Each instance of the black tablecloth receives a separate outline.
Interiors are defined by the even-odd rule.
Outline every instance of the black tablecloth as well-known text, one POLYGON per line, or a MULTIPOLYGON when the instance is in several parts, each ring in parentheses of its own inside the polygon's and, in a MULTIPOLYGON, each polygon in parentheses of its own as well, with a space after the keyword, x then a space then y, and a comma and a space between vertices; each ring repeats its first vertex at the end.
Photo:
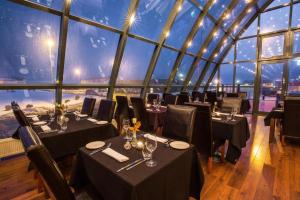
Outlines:
MULTIPOLYGON (((83 119, 79 121, 75 120, 75 114, 68 114, 66 115, 69 119, 68 126, 67 130, 63 133, 58 133, 57 131, 48 133, 42 133, 42 129, 38 126, 33 126, 33 128, 37 133, 43 143, 49 151, 54 158, 58 158, 69 155, 77 153, 79 148, 85 146, 89 142, 97 140, 105 140, 109 138, 114 137, 119 135, 116 129, 113 125, 109 123, 105 125, 99 125, 89 121, 87 119, 83 119)), ((48 126, 54 130, 59 128, 58 124, 55 121, 48 126)), ((39 120, 47 120, 50 118, 47 116, 41 116, 39 120)))
POLYGON ((213 119, 212 125, 213 133, 213 137, 215 141, 221 141, 222 144, 224 140, 228 140, 229 144, 228 149, 226 155, 226 160, 227 160, 232 163, 236 163, 240 156, 242 151, 242 148, 246 146, 246 143, 250 136, 250 132, 248 122, 246 117, 235 117, 233 118, 237 121, 231 121, 221 120, 221 121, 213 119))
POLYGON ((273 108, 271 112, 268 113, 264 119, 264 122, 265 126, 270 126, 271 121, 272 117, 274 119, 283 119, 284 115, 284 111, 282 109, 278 108, 273 108))
POLYGON ((249 112, 250 108, 251 110, 251 105, 249 100, 247 99, 243 99, 241 103, 240 113, 244 114, 248 112, 249 112))
POLYGON ((124 170, 120 172, 115 172, 120 168, 137 159, 142 157, 141 152, 134 149, 126 150, 123 148, 124 140, 121 136, 107 140, 112 143, 111 148, 129 157, 130 161, 120 163, 101 152, 95 154, 91 156, 89 154, 90 151, 84 148, 80 149, 77 160, 71 178, 71 184, 75 187, 87 183, 92 184, 103 197, 108 200, 157 200, 161 199, 166 200, 181 200, 188 199, 188 195, 200 199, 200 192, 204 182, 204 178, 202 169, 197 157, 197 153, 194 147, 184 150, 177 150, 166 147, 163 143, 158 143, 158 147, 154 154, 154 158, 158 163, 157 167, 149 168, 143 163, 128 171, 124 170))

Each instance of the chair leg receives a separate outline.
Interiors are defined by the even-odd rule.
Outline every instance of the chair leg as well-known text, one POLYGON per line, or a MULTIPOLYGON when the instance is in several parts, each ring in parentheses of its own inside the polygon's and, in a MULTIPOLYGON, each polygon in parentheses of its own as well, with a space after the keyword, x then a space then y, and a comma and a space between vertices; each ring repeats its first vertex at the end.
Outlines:
POLYGON ((272 143, 274 141, 275 127, 276 122, 275 119, 272 118, 270 124, 269 139, 269 143, 272 143))
POLYGON ((221 158, 221 162, 223 162, 224 164, 225 160, 224 157, 225 159, 225 144, 223 144, 220 148, 221 158))
POLYGON ((213 162, 213 158, 212 157, 208 157, 207 170, 208 173, 211 173, 212 172, 213 162))

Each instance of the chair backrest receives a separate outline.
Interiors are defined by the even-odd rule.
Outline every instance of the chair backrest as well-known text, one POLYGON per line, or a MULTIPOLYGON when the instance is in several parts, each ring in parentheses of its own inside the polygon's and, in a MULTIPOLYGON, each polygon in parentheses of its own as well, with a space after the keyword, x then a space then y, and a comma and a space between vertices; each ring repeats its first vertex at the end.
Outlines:
POLYGON ((299 121, 300 117, 300 98, 298 97, 287 97, 284 102, 284 113, 283 130, 283 134, 288 137, 300 139, 299 121))
POLYGON ((100 103, 98 110, 98 112, 96 118, 99 120, 104 120, 110 122, 112 121, 115 108, 116 102, 111 100, 101 100, 100 103))
POLYGON ((94 98, 85 98, 83 104, 81 112, 82 114, 86 114, 90 116, 92 116, 94 110, 95 102, 96 104, 96 99, 94 98))
POLYGON ((189 102, 189 96, 186 94, 180 94, 176 96, 178 97, 177 98, 176 105, 184 105, 185 102, 189 102))
POLYGON ((194 126, 196 112, 196 108, 194 107, 178 105, 168 105, 165 123, 163 130, 163 136, 179 140, 182 140, 191 143, 192 141, 194 126))
POLYGON ((42 143, 35 131, 29 126, 21 126, 23 127, 19 127, 17 133, 18 131, 18 135, 21 141, 25 151, 31 146, 37 145, 41 145, 42 143))
POLYGON ((241 103, 242 103, 242 99, 238 97, 224 97, 222 103, 222 111, 231 111, 231 109, 236 108, 238 113, 240 113, 241 103))
POLYGON ((239 97, 239 94, 237 93, 226 93, 226 97, 239 97))
POLYGON ((175 105, 177 101, 177 96, 176 95, 168 94, 170 95, 165 95, 164 102, 165 105, 170 105, 168 104, 175 105))
POLYGON ((115 119, 116 119, 118 124, 122 123, 122 120, 125 119, 130 119, 129 112, 128 100, 126 96, 116 96, 117 107, 116 108, 115 115, 115 119))
POLYGON ((180 94, 189 96, 189 92, 187 91, 181 91, 180 94))
POLYGON ((11 104, 13 110, 16 109, 20 109, 20 107, 16 101, 12 101, 11 104))
POLYGON ((23 111, 19 108, 15 107, 13 110, 14 115, 20 126, 30 126, 30 124, 23 111))
POLYGON ((131 102, 134 109, 134 114, 136 119, 141 122, 141 130, 144 131, 150 131, 150 127, 146 110, 144 102, 142 98, 136 97, 131 97, 131 102))
POLYGON ((204 102, 205 97, 205 93, 202 93, 198 91, 193 91, 192 94, 192 101, 195 101, 198 97, 199 101, 204 102))
POLYGON ((185 105, 192 106, 193 106, 197 108, 194 127, 192 142, 195 146, 199 152, 200 154, 204 154, 209 156, 210 158, 213 154, 213 144, 212 129, 212 125, 211 106, 208 104, 202 104, 188 103, 185 105))
POLYGON ((57 200, 74 200, 75 198, 74 194, 73 194, 68 185, 66 180, 64 178, 56 163, 46 148, 42 145, 36 145, 29 147, 27 150, 27 155, 30 160, 34 166, 42 177, 43 181, 46 183, 46 187, 50 190, 50 197, 53 196, 57 200))
POLYGON ((217 93, 215 92, 208 91, 206 92, 207 100, 210 104, 211 102, 211 105, 215 105, 214 104, 217 100, 217 93))
POLYGON ((148 93, 147 98, 147 103, 152 104, 153 104, 153 100, 155 100, 155 98, 158 102, 159 98, 159 94, 153 93, 148 93))
POLYGON ((247 92, 240 92, 239 91, 238 96, 243 99, 247 99, 247 92))

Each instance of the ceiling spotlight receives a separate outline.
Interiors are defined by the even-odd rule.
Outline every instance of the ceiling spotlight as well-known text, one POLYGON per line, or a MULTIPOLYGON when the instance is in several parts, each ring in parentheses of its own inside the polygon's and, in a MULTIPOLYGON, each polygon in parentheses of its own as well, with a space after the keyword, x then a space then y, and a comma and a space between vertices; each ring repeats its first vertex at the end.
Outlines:
POLYGON ((192 41, 189 41, 187 45, 188 47, 192 46, 192 41))
POLYGON ((251 3, 253 1, 251 0, 245 0, 246 3, 251 3))
POLYGON ((199 27, 201 27, 203 24, 203 20, 199 23, 199 27))
POLYGON ((182 7, 183 6, 179 5, 177 10, 178 12, 181 11, 182 7))
POLYGON ((214 0, 213 3, 213 4, 217 3, 217 0, 214 0))
POLYGON ((234 27, 235 31, 238 27, 238 24, 237 23, 234 27))
POLYGON ((206 53, 207 51, 207 49, 205 47, 203 50, 203 53, 206 53))
POLYGON ((252 10, 252 8, 249 8, 247 11, 247 13, 250 13, 252 10))
POLYGON ((168 36, 169 38, 170 33, 168 30, 165 34, 166 39, 168 36))
POLYGON ((227 43, 227 39, 226 38, 223 42, 225 45, 227 43))
POLYGON ((219 34, 215 31, 213 34, 213 36, 217 36, 219 34))
POLYGON ((230 17, 230 13, 227 13, 224 17, 225 19, 229 19, 230 17))
POLYGON ((74 68, 74 74, 78 76, 82 73, 81 72, 80 68, 76 68, 75 70, 74 68))
POLYGON ((46 43, 49 48, 52 48, 54 45, 54 41, 53 40, 49 38, 49 39, 46 40, 46 43))
POLYGON ((134 23, 135 19, 135 14, 134 13, 130 16, 129 23, 131 25, 134 23))
POLYGON ((218 55, 216 52, 214 55, 214 57, 215 59, 218 55))

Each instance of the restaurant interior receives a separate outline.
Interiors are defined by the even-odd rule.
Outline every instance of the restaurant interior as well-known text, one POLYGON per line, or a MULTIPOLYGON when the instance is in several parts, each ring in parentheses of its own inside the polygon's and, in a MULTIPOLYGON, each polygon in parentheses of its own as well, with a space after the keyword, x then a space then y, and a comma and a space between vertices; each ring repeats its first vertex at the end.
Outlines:
POLYGON ((71 200, 75 199, 132 200, 173 200, 218 199, 245 200, 260 199, 300 200, 300 194, 300 82, 300 0, 0 0, 0 200, 40 200, 44 199, 71 200))

